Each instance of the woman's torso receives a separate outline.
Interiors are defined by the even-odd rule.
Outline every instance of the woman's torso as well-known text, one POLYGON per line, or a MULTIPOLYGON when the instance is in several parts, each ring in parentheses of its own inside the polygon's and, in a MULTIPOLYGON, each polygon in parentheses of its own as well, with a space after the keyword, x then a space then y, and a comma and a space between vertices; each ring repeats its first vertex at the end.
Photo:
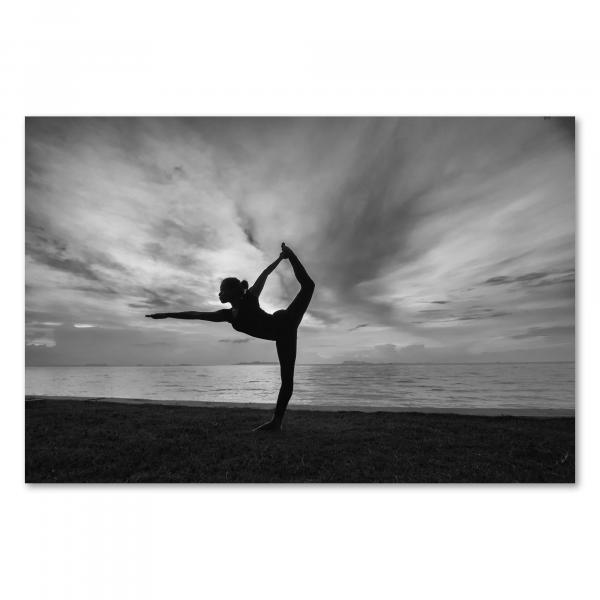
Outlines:
POLYGON ((250 293, 245 293, 238 309, 231 309, 231 321, 232 327, 238 331, 261 339, 276 340, 287 332, 287 323, 285 320, 285 311, 281 310, 272 315, 266 312, 261 308, 257 297, 250 293))

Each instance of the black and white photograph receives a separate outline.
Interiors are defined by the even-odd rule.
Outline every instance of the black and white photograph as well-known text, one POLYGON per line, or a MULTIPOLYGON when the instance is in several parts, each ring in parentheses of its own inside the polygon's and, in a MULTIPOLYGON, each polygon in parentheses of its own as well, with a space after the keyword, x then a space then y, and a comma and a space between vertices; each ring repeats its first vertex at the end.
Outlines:
POLYGON ((0 148, 2 171, 2 379, 0 596, 14 600, 301 600, 326 598, 356 600, 596 600, 600 595, 596 548, 600 533, 600 451, 597 361, 600 235, 598 12, 590 2, 544 3, 534 0, 422 2, 327 0, 241 2, 28 0, 6 4, 0 30, 0 148))
POLYGON ((575 147, 576 121, 573 116, 371 117, 57 117, 29 115, 25 120, 25 478, 30 483, 575 483, 575 147))

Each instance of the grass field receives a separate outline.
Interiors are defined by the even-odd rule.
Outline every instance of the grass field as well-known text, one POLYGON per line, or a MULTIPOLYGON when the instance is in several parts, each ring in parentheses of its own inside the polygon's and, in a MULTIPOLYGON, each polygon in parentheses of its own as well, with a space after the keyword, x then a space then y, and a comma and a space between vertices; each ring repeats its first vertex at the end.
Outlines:
POLYGON ((246 408, 173 406, 154 404, 135 405, 81 400, 29 400, 25 408, 25 479, 27 483, 42 482, 213 482, 226 483, 245 482, 400 483, 459 482, 471 483, 488 482, 544 482, 573 483, 575 479, 575 418, 500 417, 386 412, 333 412, 300 410, 288 412, 284 431, 278 435, 252 433, 252 428, 268 420, 272 412, 246 408))

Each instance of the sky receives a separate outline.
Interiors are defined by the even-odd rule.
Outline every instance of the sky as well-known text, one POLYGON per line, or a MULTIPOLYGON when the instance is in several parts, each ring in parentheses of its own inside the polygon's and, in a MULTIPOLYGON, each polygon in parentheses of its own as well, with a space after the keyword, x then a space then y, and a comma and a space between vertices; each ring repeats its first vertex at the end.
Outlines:
MULTIPOLYGON (((299 331, 297 363, 376 362, 502 362, 575 360, 575 167, 574 118, 26 118, 25 271, 26 365, 37 366, 101 364, 115 365, 212 364, 278 360, 274 342, 250 338, 222 322, 147 319, 143 315, 154 312, 209 311, 227 308, 217 298, 221 279, 232 275, 251 283, 279 254, 282 240, 294 250, 317 285, 299 331)), ((287 306, 299 289, 289 262, 284 260, 267 281, 259 302, 268 313, 287 306)))

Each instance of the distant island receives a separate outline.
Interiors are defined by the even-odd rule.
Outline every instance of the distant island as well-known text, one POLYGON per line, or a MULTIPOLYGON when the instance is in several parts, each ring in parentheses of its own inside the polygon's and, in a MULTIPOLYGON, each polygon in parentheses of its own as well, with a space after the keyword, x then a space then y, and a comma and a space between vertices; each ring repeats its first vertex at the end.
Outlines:
POLYGON ((368 361, 350 360, 346 360, 339 364, 351 365, 368 364, 375 364, 368 361))
POLYGON ((280 363, 276 362, 272 362, 256 361, 252 361, 250 362, 239 362, 234 364, 239 365, 277 365, 280 363))

